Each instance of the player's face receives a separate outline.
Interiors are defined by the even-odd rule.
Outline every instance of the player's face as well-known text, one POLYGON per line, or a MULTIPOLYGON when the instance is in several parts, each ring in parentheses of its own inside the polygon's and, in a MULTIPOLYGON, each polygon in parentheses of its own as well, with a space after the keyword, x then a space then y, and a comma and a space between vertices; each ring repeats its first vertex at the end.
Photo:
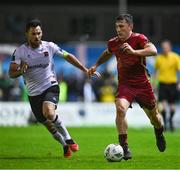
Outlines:
POLYGON ((164 42, 161 44, 162 50, 162 52, 165 54, 169 53, 171 50, 171 44, 168 42, 164 42))
POLYGON ((41 42, 42 34, 42 30, 40 26, 36 26, 38 27, 30 27, 30 28, 26 34, 27 36, 27 40, 29 44, 32 48, 36 48, 39 47, 39 46, 41 42))
POLYGON ((124 41, 124 40, 128 39, 132 32, 133 25, 126 22, 126 20, 119 20, 121 21, 117 21, 115 24, 116 29, 117 33, 118 36, 120 40, 124 41))

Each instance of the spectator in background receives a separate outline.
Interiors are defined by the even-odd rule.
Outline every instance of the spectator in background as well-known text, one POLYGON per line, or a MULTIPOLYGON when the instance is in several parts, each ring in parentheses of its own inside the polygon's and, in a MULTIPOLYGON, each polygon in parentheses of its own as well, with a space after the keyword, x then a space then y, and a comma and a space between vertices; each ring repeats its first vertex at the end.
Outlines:
POLYGON ((66 102, 67 101, 68 87, 67 82, 65 81, 63 73, 60 73, 58 77, 59 89, 60 89, 59 100, 61 102, 66 102))
POLYGON ((103 102, 114 102, 115 100, 115 95, 117 87, 115 83, 114 77, 113 75, 109 73, 109 74, 106 75, 106 77, 104 77, 103 85, 100 88, 100 101, 103 102))
POLYGON ((172 51, 172 46, 170 42, 171 41, 166 40, 161 42, 161 46, 162 50, 161 54, 158 55, 155 62, 155 71, 156 71, 155 75, 155 79, 158 79, 159 83, 158 90, 158 97, 160 109, 164 122, 164 126, 166 130, 167 128, 167 122, 168 124, 169 122, 169 127, 171 131, 175 131, 174 130, 173 118, 176 110, 175 103, 177 99, 178 96, 177 85, 178 80, 177 73, 180 69, 180 59, 178 54, 172 51), (168 122, 167 121, 167 113, 168 109, 170 111, 168 122), (168 108, 169 105, 169 109, 168 108))
POLYGON ((90 79, 85 79, 84 85, 83 88, 83 94, 84 102, 94 102, 96 99, 94 91, 92 85, 92 80, 90 79))
POLYGON ((21 101, 22 99, 22 89, 20 88, 19 81, 18 79, 15 79, 10 89, 9 96, 9 101, 21 101))
POLYGON ((12 82, 11 79, 10 80, 7 74, 7 73, 3 74, 0 76, 0 97, 2 101, 9 101, 10 99, 10 90, 13 84, 13 80, 12 82))
POLYGON ((78 101, 78 96, 79 96, 77 88, 77 81, 79 80, 76 79, 76 75, 72 73, 71 75, 70 73, 68 80, 67 78, 67 82, 68 88, 67 86, 68 90, 68 95, 67 100, 70 102, 74 102, 78 101))
POLYGON ((29 101, 28 96, 28 92, 25 86, 23 84, 21 89, 22 89, 21 101, 22 100, 24 102, 28 102, 29 101))

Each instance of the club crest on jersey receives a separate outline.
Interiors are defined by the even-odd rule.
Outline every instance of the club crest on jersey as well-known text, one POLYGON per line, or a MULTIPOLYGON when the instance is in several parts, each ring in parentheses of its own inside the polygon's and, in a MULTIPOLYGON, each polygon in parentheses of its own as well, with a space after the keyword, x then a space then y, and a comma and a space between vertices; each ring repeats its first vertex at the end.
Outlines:
POLYGON ((49 55, 48 51, 45 51, 44 53, 44 57, 48 57, 49 55))

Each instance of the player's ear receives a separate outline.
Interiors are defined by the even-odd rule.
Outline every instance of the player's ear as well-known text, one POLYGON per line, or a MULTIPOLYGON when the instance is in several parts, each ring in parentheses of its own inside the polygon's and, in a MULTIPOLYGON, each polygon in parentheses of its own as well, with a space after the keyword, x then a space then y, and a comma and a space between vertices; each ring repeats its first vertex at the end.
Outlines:
POLYGON ((25 35, 26 39, 28 36, 28 32, 26 30, 25 35))
POLYGON ((131 29, 133 30, 133 24, 130 24, 131 29))

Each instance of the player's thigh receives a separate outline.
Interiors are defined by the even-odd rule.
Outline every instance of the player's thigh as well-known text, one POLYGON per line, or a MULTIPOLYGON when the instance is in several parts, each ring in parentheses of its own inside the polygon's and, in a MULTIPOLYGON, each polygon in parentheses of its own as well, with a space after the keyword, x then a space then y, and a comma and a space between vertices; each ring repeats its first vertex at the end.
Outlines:
POLYGON ((45 91, 43 101, 43 113, 46 112, 51 112, 51 110, 54 111, 57 107, 59 100, 59 87, 57 86, 53 86, 51 87, 45 91))
POLYGON ((133 94, 133 92, 131 88, 130 89, 129 85, 123 84, 124 83, 120 84, 119 83, 117 93, 115 101, 117 111, 119 109, 121 110, 122 109, 126 111, 127 111, 128 108, 133 101, 135 96, 135 94, 133 94))
POLYGON ((157 104, 156 99, 151 86, 150 83, 146 83, 144 87, 138 89, 137 87, 136 92, 137 93, 135 99, 138 104, 143 108, 145 108, 149 110, 151 110, 156 107, 157 104))
POLYGON ((128 99, 124 98, 116 98, 116 100, 115 101, 117 114, 125 114, 127 111, 130 105, 130 101, 129 103, 128 99))
POLYGON ((43 102, 42 97, 41 95, 37 96, 29 96, 29 100, 32 111, 37 120, 42 123, 46 121, 47 120, 44 116, 43 114, 42 107, 43 102))

